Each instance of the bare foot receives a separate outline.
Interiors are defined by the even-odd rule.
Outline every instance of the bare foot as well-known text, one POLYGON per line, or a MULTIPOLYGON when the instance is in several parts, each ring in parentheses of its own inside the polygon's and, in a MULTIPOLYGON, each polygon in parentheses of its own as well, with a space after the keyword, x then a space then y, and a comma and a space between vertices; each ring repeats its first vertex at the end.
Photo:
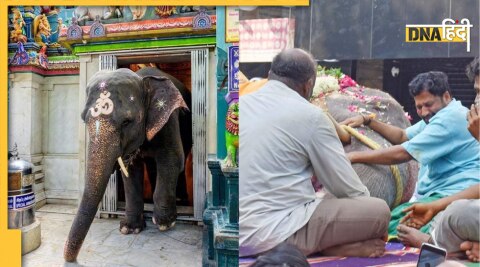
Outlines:
POLYGON ((399 239, 404 245, 408 246, 420 248, 423 242, 424 243, 428 243, 429 239, 430 239, 430 235, 423 233, 420 231, 414 228, 401 224, 399 224, 397 228, 398 236, 399 239))
POLYGON ((385 251, 385 242, 380 239, 373 239, 354 243, 346 244, 328 248, 322 251, 321 253, 326 256, 335 256, 358 257, 379 257, 383 255, 385 251))
POLYGON ((460 245, 460 249, 464 251, 470 261, 475 262, 479 262, 480 260, 480 246, 479 242, 465 241, 460 245))

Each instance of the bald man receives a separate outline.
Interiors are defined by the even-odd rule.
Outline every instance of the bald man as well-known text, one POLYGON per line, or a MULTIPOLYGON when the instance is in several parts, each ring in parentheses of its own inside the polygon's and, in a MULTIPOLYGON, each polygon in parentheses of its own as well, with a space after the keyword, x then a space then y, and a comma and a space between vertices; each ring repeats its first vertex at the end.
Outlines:
POLYGON ((384 252, 384 242, 382 238, 386 234, 390 213, 387 204, 382 200, 370 197, 368 189, 363 185, 346 156, 332 124, 322 110, 309 103, 316 77, 316 63, 310 54, 300 49, 287 49, 278 54, 273 60, 267 82, 260 90, 241 97, 240 102, 242 115, 240 119, 240 156, 241 160, 239 185, 240 223, 240 256, 257 255, 267 251, 284 242, 295 245, 306 255, 319 252, 323 255, 373 257, 381 256, 384 252), (323 199, 317 198, 310 179, 314 174, 332 196, 323 199))

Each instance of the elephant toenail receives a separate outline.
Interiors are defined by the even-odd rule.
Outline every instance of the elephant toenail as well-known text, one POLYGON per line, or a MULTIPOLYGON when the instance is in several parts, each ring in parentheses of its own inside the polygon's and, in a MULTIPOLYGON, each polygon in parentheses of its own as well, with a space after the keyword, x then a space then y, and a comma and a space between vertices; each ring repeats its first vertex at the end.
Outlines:
POLYGON ((124 234, 128 234, 129 230, 127 227, 122 227, 120 230, 121 233, 124 234))

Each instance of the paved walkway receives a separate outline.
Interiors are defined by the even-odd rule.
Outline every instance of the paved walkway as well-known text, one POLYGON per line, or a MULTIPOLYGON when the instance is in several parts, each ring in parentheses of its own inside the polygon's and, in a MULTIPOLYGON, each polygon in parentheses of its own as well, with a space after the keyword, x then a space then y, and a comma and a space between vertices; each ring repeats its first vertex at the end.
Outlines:
POLYGON ((166 232, 159 232, 151 220, 147 220, 147 228, 138 235, 123 235, 118 231, 120 218, 95 219, 88 233, 78 257, 77 263, 65 263, 63 256, 63 248, 73 220, 75 211, 74 207, 50 204, 43 207, 36 212, 36 218, 41 222, 41 247, 27 254, 22 257, 22 266, 32 267, 47 266, 93 266, 97 267, 104 266, 140 266, 144 267, 153 266, 202 266, 202 227, 189 223, 177 222, 174 229, 166 232))

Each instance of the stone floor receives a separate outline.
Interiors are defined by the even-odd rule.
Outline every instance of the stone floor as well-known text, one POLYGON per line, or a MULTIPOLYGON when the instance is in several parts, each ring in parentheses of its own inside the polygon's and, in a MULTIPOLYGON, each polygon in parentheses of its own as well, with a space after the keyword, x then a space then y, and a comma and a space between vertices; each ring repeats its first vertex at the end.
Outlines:
POLYGON ((75 208, 71 206, 54 205, 50 204, 43 207, 36 212, 36 218, 41 222, 41 238, 42 242, 39 248, 27 254, 22 257, 22 266, 32 267, 47 266, 113 266, 117 267, 124 266, 202 266, 202 227, 188 222, 177 222, 174 229, 166 232, 159 232, 152 222, 148 219, 146 229, 138 235, 123 235, 118 231, 120 218, 95 219, 84 242, 76 263, 65 263, 63 257, 63 247, 70 229, 75 213, 75 208))

